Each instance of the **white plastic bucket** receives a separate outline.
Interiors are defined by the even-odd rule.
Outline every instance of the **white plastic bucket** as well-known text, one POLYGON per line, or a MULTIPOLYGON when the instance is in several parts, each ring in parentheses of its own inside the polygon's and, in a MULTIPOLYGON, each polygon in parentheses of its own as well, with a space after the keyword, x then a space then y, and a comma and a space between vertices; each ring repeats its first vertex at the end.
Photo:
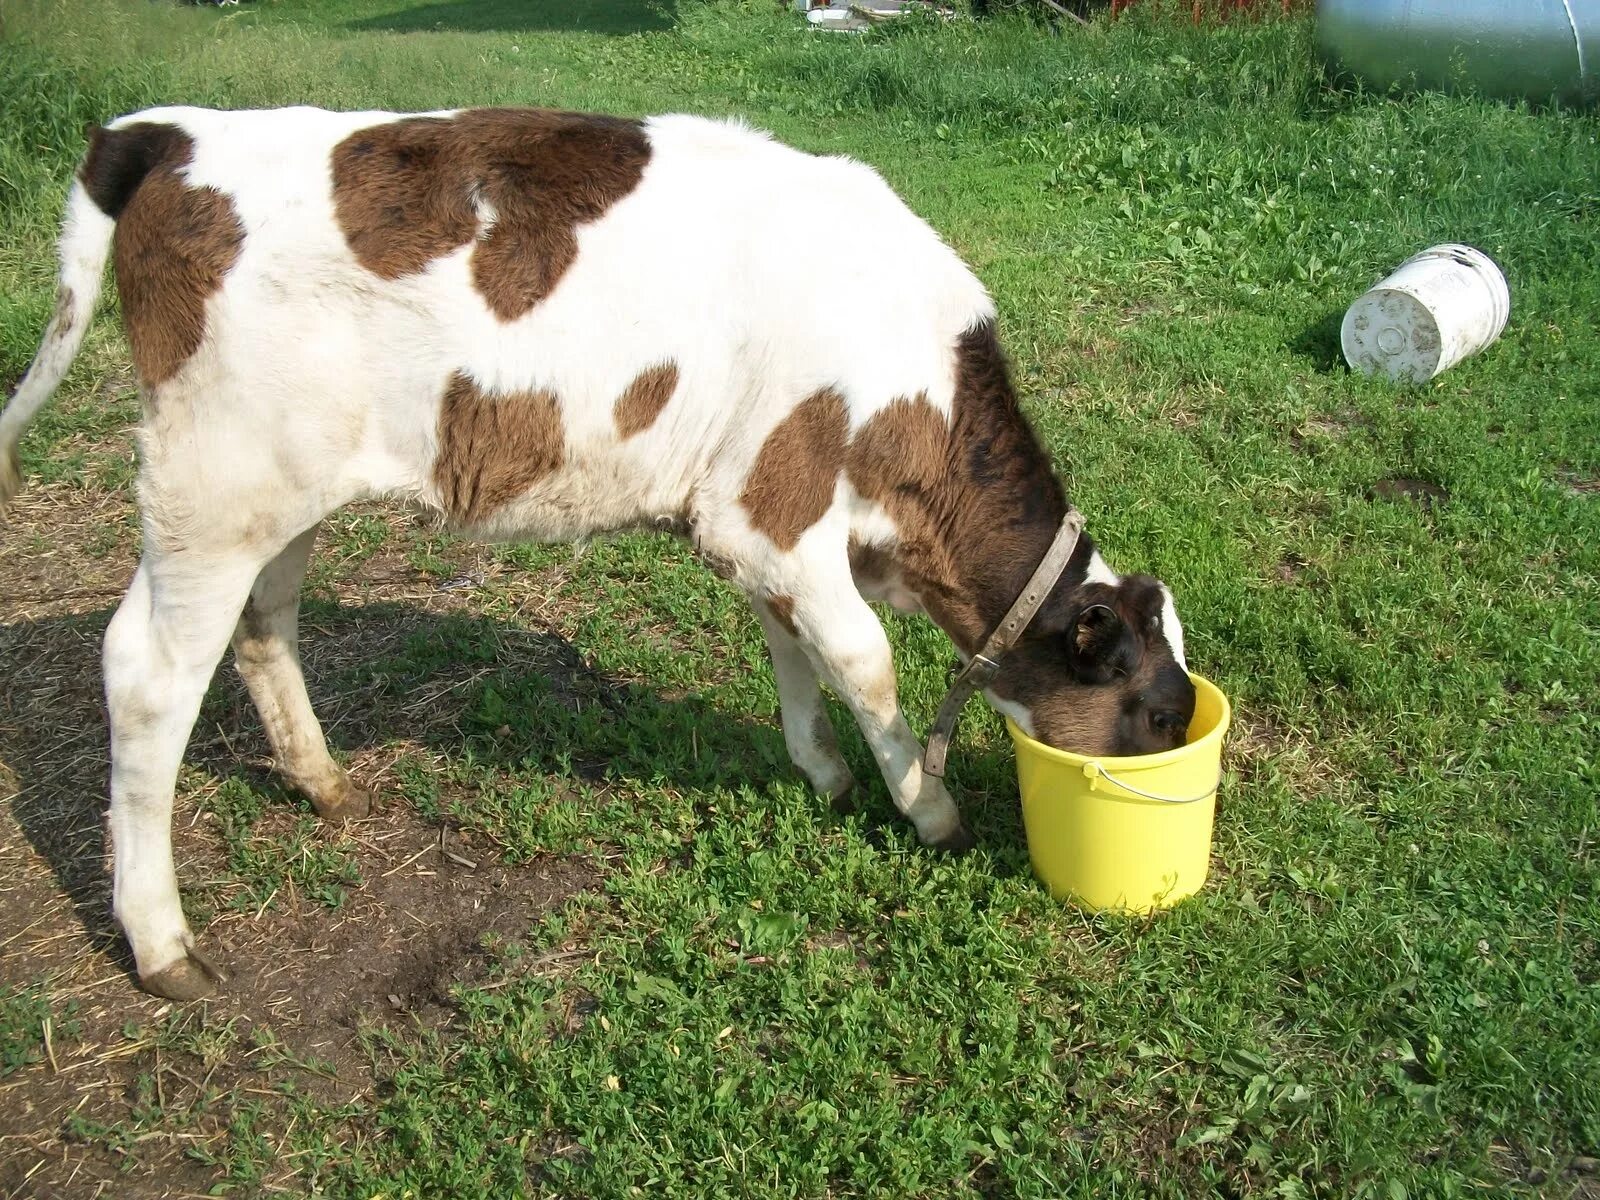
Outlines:
POLYGON ((1425 382, 1496 341, 1507 323, 1510 306, 1509 289, 1503 273, 1489 257, 1473 247, 1459 244, 1435 245, 1406 260, 1395 271, 1357 299, 1346 312, 1340 329, 1343 353, 1351 368, 1366 375, 1383 375, 1394 381, 1425 382))

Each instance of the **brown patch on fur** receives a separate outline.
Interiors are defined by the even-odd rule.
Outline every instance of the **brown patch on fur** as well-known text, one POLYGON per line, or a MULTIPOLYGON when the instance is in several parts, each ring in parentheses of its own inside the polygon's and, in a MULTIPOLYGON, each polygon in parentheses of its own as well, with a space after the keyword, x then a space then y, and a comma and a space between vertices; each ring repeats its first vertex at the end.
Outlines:
POLYGON ((107 216, 117 219, 146 176, 157 166, 188 163, 192 153, 192 141, 184 131, 174 125, 150 122, 137 122, 112 131, 92 126, 85 132, 90 145, 77 173, 90 197, 107 216))
POLYGON ((421 271, 432 261, 476 239, 472 260, 473 282, 492 311, 504 321, 521 316, 550 294, 577 255, 576 228, 595 220, 636 187, 650 158, 650 144, 639 121, 545 110, 504 108, 468 110, 453 117, 414 117, 359 130, 340 142, 331 155, 336 218, 358 263, 384 279, 395 279, 421 271), (490 207, 494 217, 480 234, 479 203, 490 207))
POLYGON ((904 505, 927 499, 948 473, 950 433, 946 418, 928 402, 925 391, 910 399, 899 397, 875 413, 857 433, 850 444, 848 463, 850 482, 864 497, 887 506, 899 502, 904 505))
POLYGON ((795 602, 792 597, 785 595, 775 595, 767 598, 766 603, 769 610, 781 627, 793 637, 798 637, 798 629, 793 617, 795 602))
POLYGON ((179 172, 193 157, 193 141, 180 130, 168 125, 140 123, 112 131, 96 130, 80 174, 93 200, 116 219, 114 263, 124 322, 138 375, 147 388, 170 379, 205 340, 205 301, 219 289, 238 256, 245 235, 231 198, 214 188, 190 186, 179 172))
MULTIPOLYGON (((993 326, 986 323, 964 333, 956 347, 956 385, 952 416, 951 471, 959 486, 945 513, 954 561, 962 565, 964 590, 977 597, 987 631, 999 623, 1045 553, 1067 511, 1065 492, 1052 471, 1049 456, 1024 415, 1010 382, 1007 363, 993 326)), ((1083 541, 1086 562, 1089 539, 1083 541)))
POLYGON ((1049 745, 1070 748, 1074 753, 1116 755, 1119 751, 1110 738, 1119 721, 1122 697, 1118 689, 1107 687, 1061 688, 1059 668, 1053 669, 1048 664, 1019 658, 1015 661, 1008 661, 994 688, 995 694, 1026 704, 1020 697, 1033 696, 1036 702, 1027 705, 1032 715, 1035 737, 1049 745))
POLYGON ((444 395, 439 422, 439 454, 432 471, 445 509, 456 520, 468 526, 478 524, 563 464, 564 458, 564 433, 557 396, 546 390, 499 395, 486 394, 467 376, 457 371, 444 395))
POLYGON ((617 399, 614 409, 614 418, 619 437, 626 439, 644 431, 652 426, 675 392, 679 378, 679 372, 675 362, 667 361, 648 368, 635 377, 617 399))
POLYGON ((851 536, 848 543, 848 558, 853 576, 860 582, 880 585, 894 579, 900 571, 891 551, 882 545, 864 543, 851 536))
POLYGON ((848 419, 843 397, 832 388, 822 388, 800 403, 771 433, 762 446, 740 498, 753 526, 785 551, 793 549, 802 534, 822 517, 832 502, 836 480, 844 463, 848 419))
POLYGON ((849 451, 849 476, 858 493, 885 506, 900 535, 892 556, 907 587, 964 651, 974 652, 1005 614, 1052 538, 1065 510, 1065 499, 1043 450, 1021 412, 1010 385, 1005 361, 992 327, 985 324, 964 334, 955 348, 956 386, 949 421, 923 395, 895 400, 873 415, 857 434, 849 451))
POLYGON ((899 574, 922 602, 964 627, 974 624, 969 614, 955 615, 961 606, 959 573, 948 534, 953 531, 940 516, 951 504, 951 430, 945 417, 920 393, 914 398, 898 397, 872 415, 854 437, 846 459, 850 484, 866 499, 882 505, 895 524, 900 540, 894 550, 856 546, 853 553, 867 577, 888 581, 899 574))

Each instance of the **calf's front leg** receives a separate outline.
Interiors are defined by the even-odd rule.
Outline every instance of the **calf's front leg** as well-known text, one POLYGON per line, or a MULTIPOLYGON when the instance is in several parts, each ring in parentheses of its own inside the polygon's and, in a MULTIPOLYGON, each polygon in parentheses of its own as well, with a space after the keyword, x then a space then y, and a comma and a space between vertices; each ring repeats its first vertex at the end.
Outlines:
POLYGON ((783 596, 795 639, 818 672, 849 707, 877 761, 898 810, 912 822, 923 844, 955 852, 969 849, 974 842, 942 780, 922 772, 923 748, 906 721, 900 708, 890 646, 881 623, 855 587, 843 554, 836 564, 811 561, 798 576, 805 581, 783 596))

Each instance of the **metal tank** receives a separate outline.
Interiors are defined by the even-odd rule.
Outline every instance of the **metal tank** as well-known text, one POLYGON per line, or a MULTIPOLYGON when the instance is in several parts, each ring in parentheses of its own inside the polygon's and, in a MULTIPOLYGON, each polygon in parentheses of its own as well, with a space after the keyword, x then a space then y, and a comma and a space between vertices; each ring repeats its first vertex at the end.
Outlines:
POLYGON ((1492 96, 1593 105, 1600 97, 1600 0, 1317 0, 1318 43, 1325 57, 1378 88, 1408 81, 1427 88, 1466 85, 1492 96))

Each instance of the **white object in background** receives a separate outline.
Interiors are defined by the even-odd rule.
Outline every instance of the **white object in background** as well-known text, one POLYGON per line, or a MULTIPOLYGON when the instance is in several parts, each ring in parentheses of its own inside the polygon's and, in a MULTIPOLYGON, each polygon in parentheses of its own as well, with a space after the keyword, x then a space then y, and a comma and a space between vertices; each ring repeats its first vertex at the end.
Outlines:
POLYGON ((1346 312, 1341 326, 1341 346, 1350 367, 1366 375, 1382 375, 1396 381, 1423 383, 1491 344, 1503 331, 1510 312, 1509 288, 1503 274, 1488 256, 1468 245, 1442 244, 1427 249, 1403 262, 1395 271, 1357 299, 1346 312))
POLYGON ((832 5, 811 9, 806 15, 809 22, 819 28, 835 31, 852 32, 859 32, 869 27, 872 22, 856 13, 848 5, 832 5))

